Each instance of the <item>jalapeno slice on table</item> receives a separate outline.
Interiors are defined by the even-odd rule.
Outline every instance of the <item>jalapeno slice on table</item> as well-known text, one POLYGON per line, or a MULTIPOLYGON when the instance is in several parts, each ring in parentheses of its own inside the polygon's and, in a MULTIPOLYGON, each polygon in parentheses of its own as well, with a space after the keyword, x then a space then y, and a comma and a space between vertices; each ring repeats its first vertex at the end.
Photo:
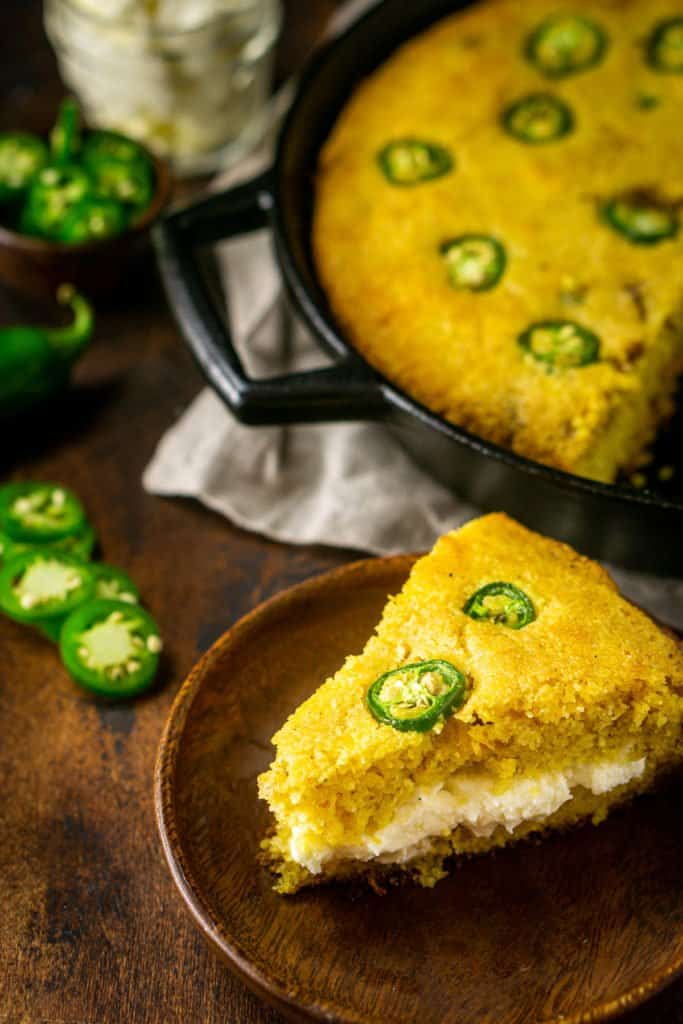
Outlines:
POLYGON ((380 167, 388 181, 395 185, 404 186, 413 186, 446 175, 454 166, 454 161, 449 151, 439 144, 414 138, 405 138, 390 142, 380 151, 377 158, 380 167))
POLYGON ((489 290, 497 284, 503 274, 506 263, 506 254, 503 245, 496 239, 488 235, 466 234, 442 243, 440 250, 446 262, 450 284, 457 289, 476 291, 489 290))
POLYGON ((0 573, 0 607, 6 615, 18 622, 46 627, 62 620, 73 610, 93 596, 95 583, 90 565, 71 555, 56 551, 51 552, 32 549, 15 556, 5 563, 0 573))
POLYGON ((583 367, 597 361, 599 357, 600 343, 598 336, 593 332, 572 320, 548 320, 534 323, 519 335, 518 342, 522 349, 536 360, 550 367, 563 369, 583 367))
POLYGON ((401 731, 428 732, 464 704, 466 692, 466 680, 464 675, 448 661, 435 659, 403 666, 385 673, 373 682, 367 693, 366 702, 370 711, 377 721, 401 731))
POLYGON ((651 245, 676 236, 679 229, 679 221, 675 209, 650 197, 636 194, 616 197, 605 203, 602 209, 602 217, 607 224, 632 243, 643 245, 651 245))
POLYGON ((58 164, 71 163, 75 158, 80 147, 80 114, 78 106, 74 99, 68 97, 61 102, 57 119, 50 135, 50 146, 53 163, 58 164))
POLYGON ((525 53, 528 59, 541 73, 550 78, 561 78, 587 69, 595 65, 603 58, 607 45, 607 36, 604 30, 595 22, 583 16, 572 14, 552 16, 541 23, 529 36, 525 46, 525 53))
POLYGON ((63 662, 76 682, 97 695, 115 699, 121 699, 135 696, 151 686, 157 671, 162 644, 158 628, 152 617, 138 605, 113 600, 95 599, 82 605, 68 617, 61 630, 60 651, 63 662))
POLYGON ((55 484, 30 481, 24 481, 0 486, 0 529, 15 541, 41 543, 59 540, 79 533, 85 526, 85 512, 76 495, 66 488, 55 484))
POLYGON ((25 133, 0 133, 0 202, 12 201, 22 196, 37 173, 48 161, 48 150, 41 138, 25 133))
POLYGON ((92 567, 95 580, 95 597, 110 600, 115 600, 130 604, 138 604, 140 598, 139 591, 129 576, 122 569, 103 563, 94 563, 92 567))
POLYGON ((20 220, 20 230, 25 233, 53 239, 67 212, 91 191, 91 183, 86 171, 75 165, 56 166, 50 163, 40 171, 30 186, 25 207, 20 220))
POLYGON ((523 97, 509 105, 502 113, 502 124, 507 133, 518 140, 531 145, 551 143, 569 134, 574 126, 574 116, 569 106, 557 97, 549 93, 534 93, 523 97))
POLYGON ((646 47, 646 59, 648 64, 657 71, 665 73, 683 74, 683 17, 673 17, 656 24, 648 40, 646 47))
POLYGON ((476 621, 487 621, 517 630, 527 626, 536 619, 536 613, 533 603, 526 593, 515 585, 507 582, 497 581, 483 586, 470 596, 463 607, 463 612, 476 621))
POLYGON ((127 228, 128 218, 123 206, 111 199, 91 196, 84 198, 75 204, 66 214, 63 220, 55 230, 54 237, 58 241, 70 244, 77 244, 112 237, 121 233, 127 228))

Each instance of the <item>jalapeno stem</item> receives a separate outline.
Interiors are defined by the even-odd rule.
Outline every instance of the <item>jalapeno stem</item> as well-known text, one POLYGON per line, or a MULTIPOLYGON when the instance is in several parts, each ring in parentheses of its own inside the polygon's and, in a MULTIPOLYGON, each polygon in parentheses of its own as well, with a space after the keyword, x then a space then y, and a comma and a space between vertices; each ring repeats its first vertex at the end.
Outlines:
POLYGON ((64 357, 74 358, 87 343, 91 337, 94 325, 94 319, 92 307, 70 284, 62 284, 57 291, 57 301, 61 305, 70 307, 74 315, 72 323, 63 327, 45 329, 43 333, 50 344, 64 357))

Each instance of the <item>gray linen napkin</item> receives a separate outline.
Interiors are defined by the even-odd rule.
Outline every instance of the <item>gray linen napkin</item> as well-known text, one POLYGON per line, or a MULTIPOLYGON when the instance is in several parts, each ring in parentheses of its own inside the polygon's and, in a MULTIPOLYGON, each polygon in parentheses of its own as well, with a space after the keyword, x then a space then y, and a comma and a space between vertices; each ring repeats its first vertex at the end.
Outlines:
MULTIPOLYGON (((369 423, 252 428, 239 424, 210 389, 205 388, 161 440, 143 476, 143 486, 152 494, 192 496, 241 527, 290 544, 320 543, 382 554, 429 549, 439 535, 460 525, 478 513, 418 468, 380 425, 369 423)), ((322 365, 327 361, 302 325, 293 321, 285 305, 267 230, 219 245, 217 255, 226 289, 234 338, 250 374, 266 377, 322 365)), ((611 570, 624 592, 668 624, 683 627, 683 581, 657 579, 619 570, 611 570)), ((290 88, 283 89, 273 104, 273 131, 260 150, 214 184, 221 189, 254 175, 270 162, 276 123, 289 101, 290 88)), ((369 4, 368 0, 355 0, 341 9, 331 28, 338 31, 369 4)))

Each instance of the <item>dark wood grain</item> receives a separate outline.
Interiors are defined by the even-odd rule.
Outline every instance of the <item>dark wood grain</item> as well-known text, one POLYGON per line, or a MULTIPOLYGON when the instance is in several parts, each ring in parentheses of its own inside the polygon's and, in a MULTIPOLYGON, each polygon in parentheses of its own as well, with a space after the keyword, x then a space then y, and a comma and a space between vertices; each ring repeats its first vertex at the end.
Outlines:
POLYGON ((607 1019, 639 1003, 683 971, 683 826, 677 782, 616 812, 598 829, 591 825, 535 844, 521 844, 491 856, 459 862, 458 870, 430 891, 411 885, 379 895, 355 886, 326 886, 286 898, 272 892, 272 879, 258 863, 260 841, 269 826, 268 808, 257 798, 256 779, 272 760, 271 736, 292 711, 351 653, 361 652, 389 595, 400 590, 414 561, 411 555, 362 561, 316 578, 271 599, 229 630, 195 668, 176 700, 161 744, 156 773, 156 810, 165 849, 178 888, 208 940, 248 984, 295 1019, 359 1024, 520 1024, 531 1021, 574 1024, 607 1019))
MULTIPOLYGON (((69 483, 80 492, 101 534, 103 554, 132 572, 168 641, 159 691, 137 704, 111 708, 91 703, 73 688, 50 647, 6 621, 0 621, 0 1019, 6 1024, 275 1024, 279 1016, 262 1005, 207 949, 183 908, 164 863, 154 824, 151 785, 156 746, 175 691, 197 658, 235 619, 284 586, 350 559, 349 553, 283 547, 241 532, 192 503, 157 499, 143 494, 139 479, 157 441, 202 385, 167 314, 150 260, 120 301, 99 311, 96 342, 78 370, 78 389, 53 415, 3 435, 0 444, 0 476, 44 476, 69 483)), ((43 133, 49 128, 61 90, 41 25, 39 0, 5 0, 0 6, 0 129, 23 126, 43 133)), ((331 0, 291 1, 280 73, 299 62, 332 6, 331 0)), ((678 985, 629 1020, 629 1024, 683 1024, 683 985, 678 985)), ((0 293, 0 323, 53 315, 52 309, 0 293)))

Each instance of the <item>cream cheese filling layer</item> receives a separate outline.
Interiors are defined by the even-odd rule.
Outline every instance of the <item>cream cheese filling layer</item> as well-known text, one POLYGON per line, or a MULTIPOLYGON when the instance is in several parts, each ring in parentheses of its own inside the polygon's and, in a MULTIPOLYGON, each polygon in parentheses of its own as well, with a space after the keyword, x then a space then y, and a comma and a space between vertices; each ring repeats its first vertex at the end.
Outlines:
POLYGON ((289 847, 290 857, 313 874, 319 874, 327 861, 377 859, 384 863, 403 863, 429 850, 431 839, 448 834, 459 826, 465 826, 476 837, 489 837, 501 825, 511 834, 520 825, 531 821, 541 823, 572 799, 576 787, 585 788, 595 795, 602 795, 643 775, 647 759, 631 760, 622 758, 591 762, 564 770, 517 778, 504 788, 492 773, 481 771, 459 772, 432 787, 420 787, 408 802, 402 805, 388 824, 372 835, 363 835, 357 845, 331 846, 320 842, 311 823, 303 817, 293 826, 289 847))

